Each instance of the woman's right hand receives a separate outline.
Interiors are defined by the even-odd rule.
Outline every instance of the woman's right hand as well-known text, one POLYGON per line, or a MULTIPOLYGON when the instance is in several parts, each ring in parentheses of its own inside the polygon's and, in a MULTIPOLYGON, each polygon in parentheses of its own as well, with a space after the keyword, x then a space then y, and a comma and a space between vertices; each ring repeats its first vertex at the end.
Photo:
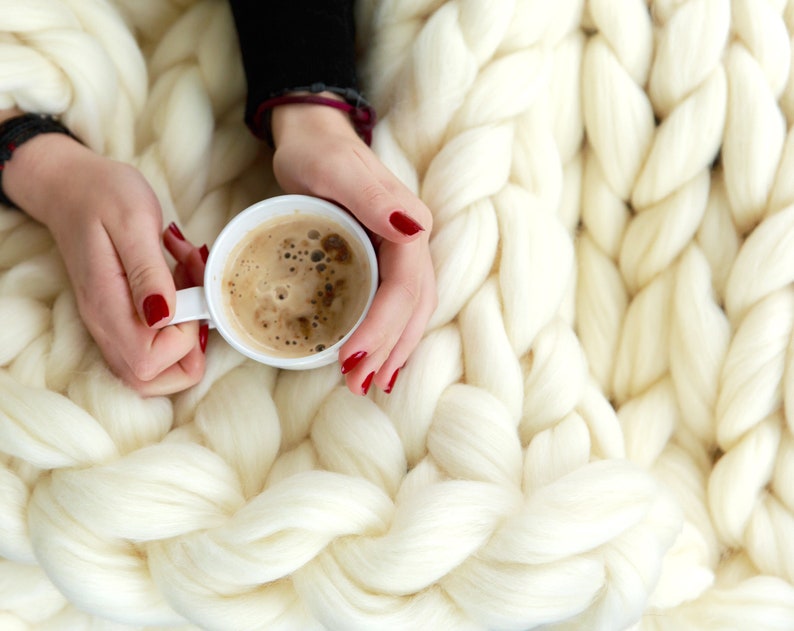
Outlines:
MULTIPOLYGON (((49 228, 61 253, 75 292, 78 309, 85 324, 112 370, 125 382, 144 396, 164 395, 180 391, 198 382, 203 374, 207 329, 193 322, 167 327, 175 309, 176 285, 160 246, 162 215, 156 196, 141 173, 131 166, 101 156, 63 134, 42 134, 18 147, 3 172, 3 189, 7 196, 33 217, 49 228)), ((179 237, 178 230, 166 230, 165 242, 178 252, 181 279, 202 278, 198 268, 203 266, 200 250, 179 237), (183 273, 195 267, 195 273, 183 273)))

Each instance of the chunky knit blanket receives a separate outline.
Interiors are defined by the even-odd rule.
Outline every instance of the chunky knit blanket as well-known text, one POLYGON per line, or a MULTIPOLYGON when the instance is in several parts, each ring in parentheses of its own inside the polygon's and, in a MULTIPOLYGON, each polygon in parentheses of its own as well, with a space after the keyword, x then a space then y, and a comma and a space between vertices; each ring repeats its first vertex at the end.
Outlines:
MULTIPOLYGON (((794 630, 794 132, 792 0, 361 0, 358 7, 362 80, 381 117, 373 146, 385 163, 422 197, 435 215, 432 249, 439 285, 439 308, 392 394, 356 398, 344 389, 337 366, 296 374, 252 364, 211 333, 206 376, 198 386, 170 398, 141 399, 111 375, 77 315, 73 293, 47 230, 18 212, 0 208, 0 630, 208 629, 222 631, 321 629, 794 630)), ((210 243, 230 217, 257 199, 277 194, 267 152, 241 123, 245 86, 229 9, 223 0, 0 0, 0 106, 58 113, 91 148, 141 168, 160 197, 166 221, 177 221, 191 241, 210 243)))

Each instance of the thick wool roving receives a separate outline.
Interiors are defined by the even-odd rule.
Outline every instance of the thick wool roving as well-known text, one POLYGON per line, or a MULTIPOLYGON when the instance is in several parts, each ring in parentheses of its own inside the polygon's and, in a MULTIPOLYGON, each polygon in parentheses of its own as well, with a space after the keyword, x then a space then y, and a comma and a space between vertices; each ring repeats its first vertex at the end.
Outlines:
MULTIPOLYGON (((431 248, 439 285, 439 306, 392 394, 350 395, 336 367, 284 373, 248 361, 211 334, 205 377, 195 388, 171 397, 142 399, 112 376, 80 320, 62 262, 46 229, 12 209, 0 209, 0 628, 4 630, 149 629, 275 630, 362 629, 697 631, 794 629, 794 290, 794 158, 793 2, 784 0, 414 0, 361 0, 357 3, 362 84, 380 114, 373 149, 435 214, 431 248)), ((278 193, 267 153, 242 124, 245 87, 231 15, 225 0, 0 0, 0 106, 59 114, 91 148, 139 167, 156 191, 167 222, 176 221, 193 241, 211 243, 230 217, 258 199, 278 193)))

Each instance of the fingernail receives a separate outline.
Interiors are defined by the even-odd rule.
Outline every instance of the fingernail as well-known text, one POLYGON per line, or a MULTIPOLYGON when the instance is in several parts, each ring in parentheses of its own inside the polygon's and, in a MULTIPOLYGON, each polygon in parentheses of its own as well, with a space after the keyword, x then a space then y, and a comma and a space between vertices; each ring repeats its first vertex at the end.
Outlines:
POLYGON ((363 396, 367 395, 373 380, 375 373, 371 372, 366 378, 362 384, 361 388, 363 396))
POLYGON ((147 297, 146 298, 143 303, 143 309, 145 320, 150 327, 169 316, 169 309, 165 298, 159 294, 154 294, 147 297))
POLYGON ((390 215, 389 220, 393 227, 402 233, 408 236, 412 236, 419 232, 424 230, 424 228, 410 217, 401 211, 395 211, 390 215))
POLYGON ((199 340, 201 351, 206 354, 206 349, 208 341, 209 325, 207 324, 202 324, 199 329, 199 340))
POLYGON ((367 354, 365 351, 360 351, 353 354, 346 359, 343 363, 341 369, 342 374, 346 374, 352 371, 356 366, 367 354))
POLYGON ((393 374, 385 390, 383 391, 387 394, 390 394, 396 382, 400 369, 398 368, 393 374))
POLYGON ((168 228, 172 233, 176 237, 184 242, 185 238, 181 231, 178 227, 175 222, 171 222, 168 226, 168 228))
POLYGON ((208 246, 204 243, 199 250, 199 252, 203 262, 206 263, 209 255, 209 251, 208 246))

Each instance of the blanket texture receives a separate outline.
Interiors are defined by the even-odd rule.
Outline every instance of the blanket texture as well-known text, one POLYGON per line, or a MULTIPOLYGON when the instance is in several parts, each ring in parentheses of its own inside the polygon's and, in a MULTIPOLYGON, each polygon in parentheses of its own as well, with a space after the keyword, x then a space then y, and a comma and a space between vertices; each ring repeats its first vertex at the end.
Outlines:
MULTIPOLYGON (((383 161, 425 200, 436 218, 431 247, 439 285, 439 308, 392 394, 357 398, 345 391, 337 366, 296 374, 252 364, 211 333, 206 376, 198 386, 173 397, 141 399, 111 375, 77 315, 72 289, 46 229, 17 212, 0 208, 0 630, 208 629, 222 631, 304 629, 790 630, 794 628, 794 155, 793 0, 360 0, 358 14, 363 85, 381 117, 373 146, 383 161)), ((191 241, 210 243, 230 217, 254 201, 277 193, 267 152, 242 125, 245 85, 228 5, 222 0, 0 0, 0 106, 58 113, 91 148, 140 167, 158 193, 166 222, 177 221, 191 241)))

